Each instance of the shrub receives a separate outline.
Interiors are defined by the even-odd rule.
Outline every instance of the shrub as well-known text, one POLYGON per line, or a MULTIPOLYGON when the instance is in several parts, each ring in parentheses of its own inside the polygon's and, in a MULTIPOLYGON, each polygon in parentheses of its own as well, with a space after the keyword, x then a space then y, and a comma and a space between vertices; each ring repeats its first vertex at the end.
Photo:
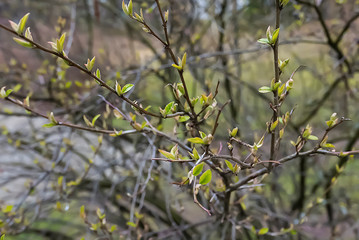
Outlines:
MULTIPOLYGON (((60 18, 56 27, 57 37, 49 42, 49 47, 40 43, 30 30, 28 13, 17 22, 10 21, 10 26, 1 24, 2 31, 15 35, 14 40, 18 45, 56 57, 44 61, 36 72, 16 62, 12 63, 14 69, 18 67, 23 79, 19 84, 9 81, 1 88, 0 98, 25 110, 25 114, 3 109, 3 114, 31 118, 30 129, 12 131, 3 126, 3 136, 11 149, 24 159, 18 175, 3 177, 4 184, 19 178, 32 180, 20 182, 25 185, 20 193, 10 191, 3 204, 0 225, 1 231, 8 235, 38 233, 53 239, 72 239, 65 228, 52 231, 50 227, 39 230, 41 219, 60 217, 62 221, 81 224, 82 230, 70 234, 84 239, 85 227, 98 239, 143 239, 172 237, 177 239, 208 238, 256 239, 262 236, 288 238, 297 234, 299 238, 306 233, 301 228, 311 216, 322 216, 321 209, 326 208, 332 236, 339 234, 337 227, 346 222, 339 219, 333 208, 332 190, 349 159, 358 154, 354 147, 359 135, 358 128, 349 136, 342 130, 336 131, 339 137, 345 136, 346 147, 330 138, 332 132, 343 127, 349 118, 339 116, 324 104, 341 82, 346 92, 344 104, 349 116, 351 96, 355 95, 353 87, 357 70, 356 54, 353 58, 341 43, 359 15, 355 14, 345 22, 335 37, 325 19, 320 4, 297 0, 295 4, 285 0, 276 0, 273 13, 275 17, 274 28, 269 27, 259 40, 260 47, 235 52, 225 50, 225 15, 230 1, 221 1, 217 21, 220 27, 217 52, 196 56, 190 54, 195 44, 202 36, 193 36, 192 42, 183 44, 188 51, 181 50, 181 35, 174 45, 168 25, 172 20, 181 27, 181 11, 174 17, 156 0, 149 7, 144 1, 145 12, 132 0, 122 3, 123 14, 157 42, 150 47, 161 45, 163 51, 137 70, 132 70, 137 76, 131 79, 113 68, 106 56, 91 56, 81 64, 69 49, 75 33, 65 33, 66 21, 60 18), (316 84, 301 85, 304 75, 297 76, 301 66, 289 66, 290 59, 280 59, 280 47, 286 43, 317 42, 303 39, 281 42, 281 13, 292 6, 303 21, 304 11, 312 9, 317 16, 326 39, 324 43, 333 52, 337 67, 334 82, 324 82, 325 91, 309 111, 296 118, 296 104, 289 100, 293 96, 298 100, 298 86, 304 86, 303 95, 312 95, 316 84), (249 81, 236 78, 236 59, 230 59, 227 55, 244 53, 269 50, 273 60, 274 78, 270 77, 270 72, 264 73, 270 80, 262 87, 254 85, 249 81), (267 101, 260 107, 245 102, 235 95, 241 93, 234 81, 254 92, 243 96, 267 101), (339 158, 337 163, 328 165, 327 160, 320 172, 314 166, 314 176, 310 179, 313 196, 309 196, 308 186, 311 164, 330 158, 339 158), (217 56, 220 73, 215 75, 210 66, 201 65, 202 59, 217 56), (310 121, 320 110, 328 116, 315 131, 310 121), (163 79, 164 91, 146 74, 146 82, 140 81, 146 69, 150 69, 158 79, 163 79), (37 76, 45 79, 39 90, 30 76, 37 76), (196 221, 190 219, 202 212, 209 216, 196 221), (299 170, 286 162, 300 160, 299 170), (79 213, 82 220, 71 217, 66 212, 79 213), (198 207, 192 213, 193 205, 186 202, 190 197, 198 207), (293 181, 298 193, 288 183, 295 173, 293 181), (80 71, 82 80, 72 79, 80 71), (209 83, 204 80, 209 76, 213 77, 209 83), (224 81, 215 82, 219 75, 224 81), (253 130, 254 122, 261 124, 253 130), (203 72, 198 72, 197 67, 203 67, 203 72), (139 97, 147 94, 148 100, 139 97), (322 193, 316 190, 323 185, 322 193), (238 112, 239 107, 247 109, 238 112)), ((348 211, 350 205, 339 203, 348 211)), ((200 16, 196 23, 206 22, 200 16)), ((253 63, 259 69, 262 62, 253 63)), ((11 172, 11 168, 5 168, 4 172, 11 172)), ((172 28, 179 31, 174 23, 172 28)))

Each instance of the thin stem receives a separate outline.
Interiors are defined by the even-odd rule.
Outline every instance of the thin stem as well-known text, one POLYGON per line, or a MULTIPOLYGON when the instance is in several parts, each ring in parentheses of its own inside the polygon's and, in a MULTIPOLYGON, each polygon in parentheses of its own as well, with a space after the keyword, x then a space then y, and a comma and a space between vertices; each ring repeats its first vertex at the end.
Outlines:
POLYGON ((349 20, 337 39, 338 40, 334 41, 331 35, 328 27, 326 23, 323 15, 320 9, 317 5, 310 2, 305 1, 301 0, 297 0, 297 2, 301 4, 306 5, 314 9, 318 17, 318 19, 321 25, 327 39, 327 42, 330 48, 332 48, 337 54, 337 56, 338 60, 342 61, 343 60, 350 74, 352 73, 352 69, 351 65, 344 55, 342 51, 339 47, 338 44, 340 43, 341 39, 342 38, 352 22, 353 21, 359 16, 355 16, 351 19, 349 20))
POLYGON ((170 44, 167 28, 167 22, 164 17, 163 12, 160 5, 158 0, 156 0, 157 7, 158 7, 161 18, 163 25, 165 35, 167 43, 167 46, 170 46, 170 44))
MULTIPOLYGON (((279 53, 278 49, 279 43, 279 35, 273 47, 274 66, 275 78, 275 83, 279 82, 280 75, 279 64, 278 65, 279 59, 279 53)), ((278 134, 278 128, 275 129, 275 130, 271 132, 271 139, 270 156, 270 160, 275 161, 277 149, 276 143, 276 139, 278 134)), ((273 111, 272 122, 278 121, 277 120, 280 110, 279 103, 278 92, 276 89, 274 92, 274 102, 273 111)), ((280 11, 281 13, 280 4, 280 0, 276 0, 276 18, 275 29, 278 29, 280 26, 280 11)), ((268 167, 270 172, 273 164, 270 162, 268 167)))
POLYGON ((228 100, 218 111, 217 116, 215 120, 215 123, 212 131, 212 135, 213 137, 215 133, 219 124, 219 122, 218 124, 219 118, 222 112, 226 105, 230 103, 231 101, 232 100, 228 100))
MULTIPOLYGON (((18 33, 11 29, 1 24, 0 23, 0 28, 1 28, 9 32, 14 34, 30 43, 36 48, 42 51, 49 53, 58 57, 62 59, 66 62, 69 64, 67 65, 74 67, 87 74, 99 82, 101 87, 104 87, 114 94, 118 95, 115 89, 110 86, 103 81, 103 80, 99 78, 93 73, 72 60, 67 56, 66 56, 61 53, 54 51, 43 46, 42 45, 31 40, 22 35, 19 35, 18 33)), ((141 113, 151 116, 159 118, 163 118, 162 114, 157 114, 149 112, 141 107, 137 104, 123 95, 119 95, 119 97, 137 109, 141 113)))
MULTIPOLYGON (((167 23, 164 17, 163 12, 160 5, 159 0, 156 0, 156 3, 161 17, 162 23, 163 28, 166 39, 166 43, 165 43, 162 41, 161 41, 164 45, 166 50, 167 50, 171 57, 171 58, 176 65, 178 65, 178 62, 172 49, 170 44, 169 35, 168 37, 167 23)), ((185 98, 191 110, 192 115, 191 117, 195 124, 197 123, 197 114, 196 114, 193 106, 192 106, 188 91, 188 90, 183 74, 183 70, 178 70, 179 76, 185 92, 185 98)))
POLYGON ((350 19, 348 21, 345 25, 340 33, 337 38, 335 42, 336 45, 338 45, 347 31, 350 27, 353 22, 358 18, 359 18, 359 13, 356 14, 350 19))

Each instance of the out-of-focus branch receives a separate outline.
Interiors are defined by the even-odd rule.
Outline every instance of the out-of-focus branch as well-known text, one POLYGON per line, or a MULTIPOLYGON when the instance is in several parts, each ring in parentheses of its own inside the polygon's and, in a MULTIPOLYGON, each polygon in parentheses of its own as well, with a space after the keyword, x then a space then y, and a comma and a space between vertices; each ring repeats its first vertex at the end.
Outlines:
MULTIPOLYGON (((29 39, 24 36, 19 34, 5 25, 0 24, 0 28, 1 28, 13 34, 14 34, 30 43, 34 46, 34 48, 38 49, 56 56, 62 59, 67 62, 69 66, 72 66, 87 74, 97 81, 99 82, 100 86, 104 87, 114 94, 118 95, 115 89, 110 86, 101 79, 98 77, 93 73, 72 60, 68 57, 61 53, 54 51, 43 46, 38 43, 34 42, 33 40, 29 39)), ((157 114, 149 112, 141 107, 135 102, 129 99, 122 94, 119 97, 134 107, 140 112, 147 115, 160 118, 164 118, 161 114, 157 114)))

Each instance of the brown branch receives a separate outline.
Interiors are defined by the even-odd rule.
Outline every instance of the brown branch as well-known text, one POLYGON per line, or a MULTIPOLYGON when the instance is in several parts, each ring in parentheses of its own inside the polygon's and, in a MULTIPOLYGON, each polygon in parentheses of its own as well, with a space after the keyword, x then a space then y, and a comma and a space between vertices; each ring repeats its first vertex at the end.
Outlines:
POLYGON ((218 124, 219 118, 222 112, 226 105, 230 103, 231 101, 232 100, 228 100, 218 111, 217 116, 215 120, 215 122, 212 132, 212 136, 214 136, 217 128, 219 124, 219 122, 218 124))
MULTIPOLYGON (((274 66, 275 78, 275 83, 279 83, 280 79, 279 58, 279 52, 278 48, 279 44, 279 34, 278 37, 273 47, 274 66)), ((271 132, 271 137, 270 156, 270 160, 275 161, 277 153, 276 140, 278 133, 278 128, 275 129, 275 130, 271 132)), ((277 120, 277 119, 280 113, 279 99, 278 94, 278 90, 274 90, 276 91, 273 91, 274 97, 274 102, 273 100, 274 106, 273 111, 272 122, 278 121, 277 120)), ((281 7, 280 0, 276 0, 276 12, 275 29, 279 29, 280 25, 280 21, 281 7)), ((269 171, 271 171, 272 167, 272 162, 270 162, 268 166, 269 171)))
MULTIPOLYGON (((75 129, 83 130, 96 133, 110 134, 114 134, 115 132, 116 131, 105 130, 101 129, 91 128, 73 124, 71 123, 58 121, 57 124, 57 125, 62 126, 66 126, 75 129)), ((21 101, 13 99, 9 97, 7 97, 4 99, 10 102, 21 107, 35 115, 39 116, 43 118, 48 119, 48 116, 33 109, 23 104, 21 101)), ((134 132, 130 132, 128 133, 132 133, 134 132)))
MULTIPOLYGON (((162 10, 160 4, 158 0, 156 0, 156 3, 161 17, 163 29, 165 34, 167 43, 163 43, 166 50, 167 50, 171 57, 173 61, 177 66, 178 64, 178 62, 175 56, 171 47, 168 35, 167 24, 167 23, 164 18, 162 10)), ((177 71, 179 74, 181 82, 183 85, 184 90, 185 94, 185 98, 191 110, 192 115, 191 117, 195 124, 197 123, 197 114, 196 114, 193 106, 192 106, 187 87, 183 74, 183 69, 181 70, 177 69, 177 71)))
POLYGON ((335 42, 336 45, 338 45, 342 39, 345 34, 348 30, 353 22, 358 18, 359 18, 359 13, 355 14, 352 18, 348 20, 340 33, 337 38, 335 42))
POLYGON ((58 57, 62 59, 68 63, 68 65, 74 67, 87 74, 97 81, 99 82, 101 87, 105 87, 107 89, 111 92, 117 95, 122 99, 137 109, 141 113, 151 116, 159 118, 163 118, 162 114, 157 114, 149 112, 144 109, 134 102, 123 95, 118 95, 115 89, 110 86, 103 81, 103 80, 99 78, 93 73, 72 60, 67 56, 66 56, 61 53, 52 50, 45 47, 38 43, 34 42, 34 41, 29 39, 24 36, 19 34, 10 28, 7 27, 1 24, 0 23, 0 28, 1 28, 11 33, 16 35, 32 44, 35 48, 45 52, 49 53, 58 57))
POLYGON ((170 43, 168 33, 167 26, 167 22, 164 17, 161 7, 158 0, 156 0, 156 2, 161 18, 162 22, 165 35, 167 43, 167 46, 170 46, 170 43))
MULTIPOLYGON (((328 45, 337 53, 337 57, 341 62, 343 59, 345 64, 348 69, 349 73, 353 73, 352 72, 351 66, 349 62, 346 58, 341 50, 338 45, 340 41, 343 36, 340 36, 341 34, 344 35, 345 31, 339 35, 340 39, 338 37, 337 41, 333 41, 333 39, 331 35, 328 27, 325 22, 324 17, 318 5, 305 1, 301 0, 297 0, 297 2, 310 7, 314 9, 318 17, 318 19, 322 27, 326 37, 328 45)), ((349 23, 348 29, 349 27, 351 23, 349 23)))
POLYGON ((239 165, 242 169, 245 169, 252 168, 252 165, 244 162, 237 158, 229 155, 214 155, 209 158, 214 159, 222 159, 226 160, 228 159, 233 161, 239 165))
MULTIPOLYGON (((315 154, 327 155, 339 157, 347 155, 359 155, 359 150, 354 151, 338 152, 334 152, 321 149, 317 150, 313 149, 305 152, 297 152, 277 160, 280 164, 282 164, 298 157, 309 156, 315 154)), ((231 185, 226 191, 234 191, 238 189, 239 187, 256 178, 269 172, 269 170, 265 167, 264 167, 239 180, 239 181, 231 185)), ((275 167, 278 165, 272 165, 275 167)))
POLYGON ((340 76, 334 81, 323 95, 322 97, 316 105, 314 109, 301 121, 299 123, 295 124, 296 128, 305 124, 311 119, 314 117, 321 107, 330 96, 337 86, 341 81, 345 80, 346 77, 344 76, 340 76))
POLYGON ((313 149, 318 150, 321 146, 321 144, 328 135, 331 130, 332 130, 341 124, 346 121, 350 121, 350 119, 345 119, 343 116, 337 123, 330 127, 328 127, 322 137, 318 142, 318 145, 313 149))

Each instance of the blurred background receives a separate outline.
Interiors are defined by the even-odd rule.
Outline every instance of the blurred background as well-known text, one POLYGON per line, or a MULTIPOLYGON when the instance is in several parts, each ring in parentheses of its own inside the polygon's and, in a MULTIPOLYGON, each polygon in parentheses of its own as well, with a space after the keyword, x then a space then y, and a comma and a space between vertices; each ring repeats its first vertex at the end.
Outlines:
MULTIPOLYGON (((191 188, 177 186, 172 182, 181 182, 190 169, 188 165, 150 161, 159 154, 157 148, 164 149, 170 143, 159 136, 140 134, 114 138, 62 127, 42 128, 47 120, 29 115, 22 109, 1 100, 0 105, 0 232, 5 233, 8 239, 135 239, 359 239, 359 186, 357 157, 343 157, 313 156, 309 158, 300 158, 279 167, 262 181, 260 186, 236 192, 234 218, 224 223, 216 216, 210 217, 193 202, 191 188), (96 209, 106 214, 107 223, 115 228, 112 236, 107 236, 105 231, 90 229, 96 220, 96 209), (270 228, 270 234, 259 237, 253 229, 270 228), (89 222, 84 222, 80 215, 81 205, 85 206, 89 222)), ((269 84, 273 77, 273 55, 269 48, 256 42, 265 36, 267 27, 275 23, 274 0, 162 0, 161 7, 169 10, 168 30, 172 46, 176 56, 188 55, 185 77, 191 97, 214 91, 219 80, 220 84, 217 102, 221 105, 231 98, 230 104, 223 111, 213 148, 220 148, 226 145, 227 129, 239 128, 240 139, 252 143, 261 137, 272 114, 269 104, 272 98, 271 94, 260 94, 258 88, 269 84)), ((331 132, 329 140, 339 150, 351 150, 358 146, 359 128, 358 88, 359 84, 359 15, 359 3, 355 0, 290 1, 281 14, 279 59, 291 59, 281 78, 283 82, 287 81, 295 70, 294 89, 283 106, 283 112, 295 109, 289 128, 282 143, 280 157, 295 152, 290 143, 307 124, 313 127, 314 135, 322 135, 327 127, 325 123, 333 113, 352 119, 331 132)), ((180 81, 162 45, 122 12, 121 0, 1 0, 0 5, 0 23, 8 26, 8 19, 16 22, 27 13, 31 13, 28 21, 34 40, 47 47, 49 42, 67 32, 65 50, 70 58, 81 65, 94 56, 103 79, 110 85, 131 83, 136 85, 128 96, 154 111, 173 100, 172 90, 168 85, 180 81)), ((21 100, 30 94, 31 106, 44 113, 52 112, 61 119, 83 125, 83 114, 91 119, 98 114, 103 114, 96 123, 106 129, 131 129, 128 123, 109 114, 100 94, 124 111, 131 111, 131 107, 101 88, 86 75, 43 52, 24 48, 16 44, 9 33, 0 29, 0 85, 15 89, 13 96, 21 100)), ((162 36, 161 22, 155 0, 136 0, 133 7, 137 13, 142 8, 147 22, 162 36)), ((166 119, 156 123, 164 132, 173 133, 174 120, 166 119)), ((215 201, 208 203, 208 192, 198 197, 206 205, 216 208, 215 201)), ((179 125, 177 130, 179 139, 185 139, 186 125, 179 125)), ((262 157, 269 158, 269 141, 265 142, 262 157)), ((214 122, 212 118, 203 127, 210 130, 214 122)), ((221 187, 219 182, 214 188, 219 192, 221 187)), ((236 178, 246 175, 242 172, 236 178)))

